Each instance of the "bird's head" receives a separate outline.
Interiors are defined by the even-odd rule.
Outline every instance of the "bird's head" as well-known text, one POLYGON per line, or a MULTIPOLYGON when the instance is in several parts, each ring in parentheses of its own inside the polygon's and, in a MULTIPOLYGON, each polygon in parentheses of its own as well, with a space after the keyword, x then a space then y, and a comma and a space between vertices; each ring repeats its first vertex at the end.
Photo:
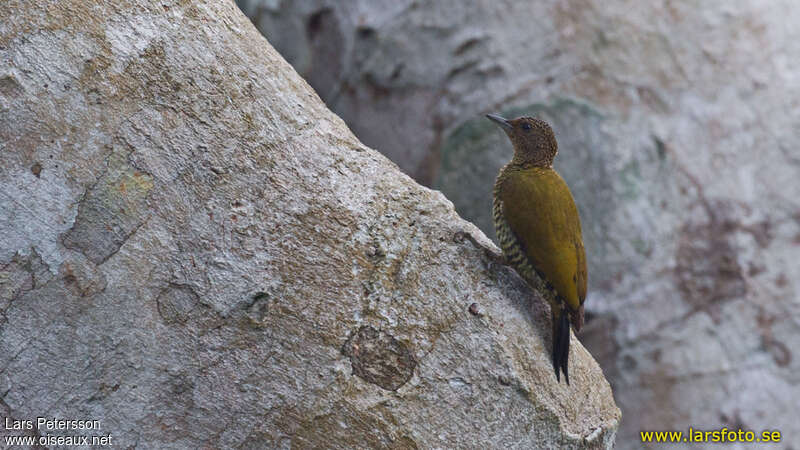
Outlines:
POLYGON ((512 143, 514 151, 512 163, 522 165, 530 165, 550 168, 557 153, 557 143, 552 128, 543 120, 530 117, 522 117, 511 120, 505 119, 495 114, 488 114, 487 118, 495 122, 505 131, 512 143))

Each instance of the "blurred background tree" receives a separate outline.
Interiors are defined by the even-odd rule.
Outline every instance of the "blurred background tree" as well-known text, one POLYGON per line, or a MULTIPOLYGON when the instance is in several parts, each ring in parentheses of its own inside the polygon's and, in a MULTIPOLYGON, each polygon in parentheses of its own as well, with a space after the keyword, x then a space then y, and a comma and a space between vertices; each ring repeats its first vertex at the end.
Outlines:
POLYGON ((536 115, 552 123, 561 147, 557 167, 570 185, 580 207, 589 262, 588 324, 580 338, 604 367, 624 416, 618 442, 619 448, 639 448, 639 429, 719 428, 780 429, 786 437, 800 433, 800 423, 793 417, 800 397, 800 364, 792 351, 800 345, 800 148, 800 12, 791 2, 666 0, 654 2, 575 0, 307 1, 237 0, 243 11, 364 143, 384 153, 420 183, 443 191, 461 214, 494 238, 490 220, 490 190, 498 169, 510 156, 510 144, 482 115, 490 111, 510 116, 536 115))

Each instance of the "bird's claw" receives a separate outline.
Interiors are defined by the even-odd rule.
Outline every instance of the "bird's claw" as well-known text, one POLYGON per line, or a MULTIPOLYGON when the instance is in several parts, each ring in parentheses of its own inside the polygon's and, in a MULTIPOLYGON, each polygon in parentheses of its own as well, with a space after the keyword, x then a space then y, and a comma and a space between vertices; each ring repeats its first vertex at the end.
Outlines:
POLYGON ((482 250, 488 259, 497 264, 502 265, 507 265, 508 261, 506 260, 505 255, 485 246, 476 240, 469 232, 463 231, 459 231, 454 234, 453 241, 459 244, 465 240, 469 240, 477 249, 482 250))

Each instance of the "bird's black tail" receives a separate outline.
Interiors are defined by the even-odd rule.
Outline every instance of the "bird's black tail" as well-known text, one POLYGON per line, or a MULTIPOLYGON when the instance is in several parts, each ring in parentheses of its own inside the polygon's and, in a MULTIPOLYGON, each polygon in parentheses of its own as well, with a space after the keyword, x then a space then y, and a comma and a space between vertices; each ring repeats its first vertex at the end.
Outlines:
POLYGON ((568 366, 568 362, 570 338, 570 327, 568 315, 565 310, 556 310, 552 310, 553 340, 553 355, 552 353, 553 364, 557 381, 560 381, 559 371, 563 372, 565 377, 566 382, 569 386, 568 366))

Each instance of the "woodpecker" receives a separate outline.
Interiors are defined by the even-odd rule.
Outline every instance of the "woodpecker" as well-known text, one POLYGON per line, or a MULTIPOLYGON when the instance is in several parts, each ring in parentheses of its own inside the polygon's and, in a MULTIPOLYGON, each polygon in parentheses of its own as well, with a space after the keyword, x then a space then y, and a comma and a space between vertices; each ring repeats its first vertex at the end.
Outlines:
POLYGON ((489 113, 488 118, 500 126, 510 139, 514 152, 513 159, 499 171, 493 190, 493 219, 497 237, 506 260, 530 286, 539 291, 551 306, 553 342, 552 357, 556 378, 560 381, 559 371, 563 372, 567 384, 569 385, 568 364, 571 323, 577 333, 583 324, 584 303, 587 287, 587 269, 579 215, 575 202, 565 181, 552 167, 558 148, 553 129, 544 121, 530 116, 509 120, 489 113))

